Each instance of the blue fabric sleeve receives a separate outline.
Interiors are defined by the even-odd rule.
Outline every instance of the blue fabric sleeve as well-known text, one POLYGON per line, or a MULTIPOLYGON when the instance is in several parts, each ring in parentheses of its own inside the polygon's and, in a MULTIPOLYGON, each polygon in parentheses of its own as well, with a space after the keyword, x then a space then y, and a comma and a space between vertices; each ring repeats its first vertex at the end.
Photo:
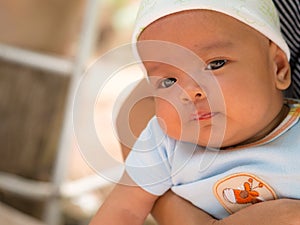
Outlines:
POLYGON ((161 129, 157 121, 156 117, 153 117, 146 128, 142 133, 138 139, 126 160, 126 171, 133 180, 138 185, 148 192, 155 195, 163 195, 172 186, 170 161, 172 156, 172 146, 174 146, 174 140, 170 139, 161 129))

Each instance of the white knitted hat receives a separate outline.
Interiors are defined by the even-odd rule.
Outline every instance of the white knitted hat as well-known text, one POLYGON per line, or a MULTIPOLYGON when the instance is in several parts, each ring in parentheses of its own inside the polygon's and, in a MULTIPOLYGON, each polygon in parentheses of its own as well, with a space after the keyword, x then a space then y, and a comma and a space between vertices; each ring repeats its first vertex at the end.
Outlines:
POLYGON ((281 34, 279 18, 275 7, 272 0, 142 0, 140 6, 132 39, 133 43, 135 43, 143 29, 158 19, 165 16, 173 13, 187 10, 202 9, 211 10, 223 13, 239 20, 260 32, 280 47, 286 54, 289 60, 290 52, 286 43, 281 34))

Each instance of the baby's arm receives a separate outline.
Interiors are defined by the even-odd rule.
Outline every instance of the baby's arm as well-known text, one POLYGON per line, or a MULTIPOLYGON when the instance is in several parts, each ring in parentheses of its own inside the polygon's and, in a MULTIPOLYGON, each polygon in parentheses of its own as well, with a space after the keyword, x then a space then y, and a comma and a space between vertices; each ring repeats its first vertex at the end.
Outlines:
POLYGON ((196 207, 189 202, 180 197, 172 192, 173 191, 169 191, 166 193, 157 200, 152 210, 152 214, 158 223, 160 225, 214 225, 217 221, 209 215, 200 209, 196 207))
POLYGON ((150 212, 152 208, 157 197, 145 191, 141 188, 137 186, 129 185, 117 184, 113 190, 100 208, 95 216, 90 223, 90 225, 142 225, 146 217, 150 212))
POLYGON ((263 202, 247 207, 232 215, 222 220, 217 220, 180 197, 170 191, 158 199, 152 211, 152 214, 160 225, 183 225, 181 224, 190 225, 239 225, 243 224, 250 225, 300 225, 300 200, 285 199, 263 202))

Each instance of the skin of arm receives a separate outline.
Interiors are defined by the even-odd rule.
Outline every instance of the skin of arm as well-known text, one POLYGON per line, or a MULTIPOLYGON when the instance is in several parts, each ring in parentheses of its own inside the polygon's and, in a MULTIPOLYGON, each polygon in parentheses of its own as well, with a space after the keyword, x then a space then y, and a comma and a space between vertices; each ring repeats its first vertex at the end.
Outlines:
POLYGON ((189 202, 169 191, 157 200, 155 206, 153 207, 152 214, 158 223, 160 225, 183 225, 181 224, 190 225, 241 225, 239 224, 248 225, 300 225, 300 201, 291 199, 281 199, 259 203, 245 208, 233 214, 222 220, 217 220, 212 217, 200 209, 196 207, 189 202))
POLYGON ((151 212, 153 216, 159 225, 183 225, 181 224, 190 225, 210 225, 214 224, 218 221, 200 209, 194 206, 189 202, 178 196, 171 191, 169 191, 166 193, 157 200, 151 212))
POLYGON ((128 182, 123 182, 129 177, 125 174, 121 180, 120 184, 116 184, 115 188, 114 188, 98 211, 94 218, 91 220, 90 225, 123 225, 142 225, 145 219, 150 212, 157 198, 157 196, 151 194, 145 191, 141 188, 135 185, 129 184, 128 186, 128 182))

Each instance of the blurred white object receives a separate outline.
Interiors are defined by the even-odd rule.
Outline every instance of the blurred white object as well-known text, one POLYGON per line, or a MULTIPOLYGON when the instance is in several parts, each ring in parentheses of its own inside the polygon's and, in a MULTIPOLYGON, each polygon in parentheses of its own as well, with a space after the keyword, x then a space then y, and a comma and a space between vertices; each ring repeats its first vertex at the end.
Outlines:
POLYGON ((8 61, 13 61, 13 62, 39 69, 54 72, 58 74, 63 75, 71 74, 74 63, 74 62, 68 59, 57 56, 48 55, 34 52, 32 51, 22 49, 11 46, 0 44, 0 58, 2 58, 8 61))

